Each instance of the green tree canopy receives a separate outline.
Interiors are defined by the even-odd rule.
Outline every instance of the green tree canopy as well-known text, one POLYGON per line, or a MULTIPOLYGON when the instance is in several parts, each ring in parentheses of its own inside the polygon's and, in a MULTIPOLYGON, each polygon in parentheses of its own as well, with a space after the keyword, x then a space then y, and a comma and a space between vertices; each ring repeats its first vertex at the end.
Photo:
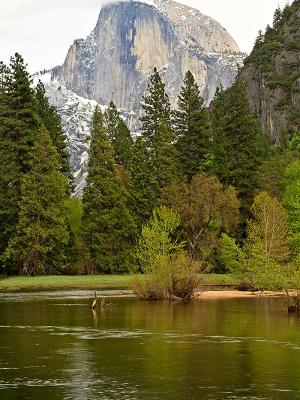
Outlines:
POLYGON ((174 185, 167 189, 165 193, 165 197, 173 209, 180 214, 183 233, 183 237, 187 242, 190 255, 195 259, 213 263, 219 248, 219 240, 222 232, 232 233, 235 231, 240 221, 239 214, 239 203, 235 189, 232 187, 225 188, 219 181, 217 177, 208 175, 207 173, 200 172, 193 177, 191 182, 183 182, 174 185))
POLYGON ((261 192, 255 199, 251 209, 252 215, 252 219, 248 221, 247 237, 242 247, 229 237, 224 234, 222 238, 222 254, 221 259, 225 263, 227 271, 240 273, 244 279, 246 283, 251 284, 255 289, 264 290, 281 290, 285 287, 290 269, 287 264, 290 254, 289 246, 290 236, 287 214, 277 199, 271 197, 265 192, 261 192))
POLYGON ((288 216, 280 202, 276 199, 269 196, 265 191, 256 196, 253 204, 251 208, 252 218, 248 224, 248 242, 261 242, 266 259, 270 262, 282 262, 287 261, 290 254, 289 244, 290 234, 288 223, 288 216))

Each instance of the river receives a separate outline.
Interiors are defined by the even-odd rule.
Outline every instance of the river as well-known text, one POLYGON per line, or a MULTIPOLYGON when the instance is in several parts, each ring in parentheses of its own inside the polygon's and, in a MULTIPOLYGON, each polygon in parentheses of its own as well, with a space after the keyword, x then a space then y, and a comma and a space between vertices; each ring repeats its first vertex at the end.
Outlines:
POLYGON ((110 299, 112 306, 92 312, 90 307, 93 294, 85 292, 67 292, 61 293, 26 294, 0 294, 0 400, 158 400, 271 400, 300 399, 300 320, 293 316, 288 316, 281 299, 261 298, 208 299, 189 304, 161 302, 155 303, 141 302, 132 298, 122 298, 110 299))

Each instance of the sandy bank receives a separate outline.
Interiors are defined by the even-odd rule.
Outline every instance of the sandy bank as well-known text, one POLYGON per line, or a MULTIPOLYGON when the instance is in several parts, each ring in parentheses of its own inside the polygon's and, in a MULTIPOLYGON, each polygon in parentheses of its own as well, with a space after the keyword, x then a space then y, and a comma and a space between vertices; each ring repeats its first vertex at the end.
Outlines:
POLYGON ((199 300, 204 299, 218 299, 235 298, 268 297, 280 297, 285 296, 285 294, 281 292, 249 292, 234 290, 222 291, 205 291, 197 295, 197 299, 199 300))

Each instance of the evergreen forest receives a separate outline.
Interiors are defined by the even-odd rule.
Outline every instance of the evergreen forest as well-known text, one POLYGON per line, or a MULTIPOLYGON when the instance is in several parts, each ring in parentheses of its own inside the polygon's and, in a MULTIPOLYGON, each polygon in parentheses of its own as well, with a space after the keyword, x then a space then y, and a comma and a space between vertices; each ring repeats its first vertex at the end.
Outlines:
MULTIPOLYGON (((6 275, 101 274, 124 274, 148 271, 158 253, 162 257, 167 254, 172 265, 188 265, 196 271, 223 273, 242 273, 253 287, 263 289, 283 286, 282 280, 300 277, 300 132, 297 127, 299 110, 290 110, 290 125, 282 133, 282 141, 276 143, 261 127, 250 106, 246 86, 240 74, 230 89, 218 88, 211 104, 207 107, 192 73, 186 73, 178 99, 176 109, 172 109, 162 76, 155 67, 149 79, 148 88, 143 100, 139 135, 133 136, 113 102, 104 110, 97 106, 94 112, 89 141, 89 158, 86 184, 81 198, 72 196, 73 184, 69 161, 67 138, 63 130, 59 113, 49 102, 42 82, 34 87, 23 58, 15 53, 9 65, 0 64, 0 257, 1 273, 6 275)), ((286 44, 280 42, 280 32, 294 16, 288 5, 285 10, 276 9, 273 27, 268 27, 265 34, 260 32, 253 51, 245 63, 256 62, 267 77, 269 85, 282 85, 285 89, 281 107, 289 107, 288 91, 297 76, 279 80, 268 61, 277 48, 286 44)))

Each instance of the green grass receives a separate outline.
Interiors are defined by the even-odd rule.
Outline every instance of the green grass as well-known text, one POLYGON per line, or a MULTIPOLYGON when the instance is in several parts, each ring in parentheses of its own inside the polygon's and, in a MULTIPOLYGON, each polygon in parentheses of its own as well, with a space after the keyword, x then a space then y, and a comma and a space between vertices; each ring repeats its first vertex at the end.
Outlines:
MULTIPOLYGON (((88 276, 58 276, 18 277, 0 278, 0 292, 37 291, 76 290, 126 289, 130 288, 130 285, 133 275, 90 275, 88 276)), ((234 277, 230 275, 222 275, 210 274, 205 276, 203 283, 207 285, 215 286, 220 285, 238 285, 239 281, 234 277)))
POLYGON ((117 289, 127 289, 130 285, 131 276, 120 275, 112 276, 90 275, 88 276, 49 276, 27 277, 24 276, 20 277, 12 277, 0 279, 0 292, 34 291, 63 290, 84 290, 117 289))
POLYGON ((203 284, 205 285, 218 286, 238 286, 240 283, 240 279, 237 277, 233 275, 225 274, 206 274, 204 277, 203 284))

